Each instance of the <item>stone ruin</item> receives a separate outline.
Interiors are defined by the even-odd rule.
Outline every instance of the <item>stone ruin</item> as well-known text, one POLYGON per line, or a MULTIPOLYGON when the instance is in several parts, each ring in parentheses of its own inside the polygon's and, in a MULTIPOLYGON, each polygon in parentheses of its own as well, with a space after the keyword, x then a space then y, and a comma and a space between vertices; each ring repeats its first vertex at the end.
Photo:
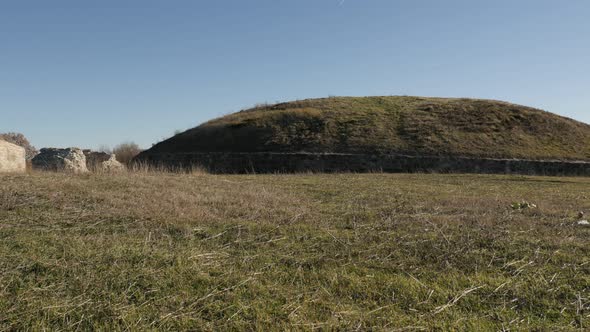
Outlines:
POLYGON ((87 173, 89 171, 86 165, 86 158, 82 150, 78 148, 68 148, 64 149, 54 148, 43 148, 32 160, 33 169, 48 171, 63 171, 73 173, 87 173))
POLYGON ((0 172, 21 173, 26 172, 26 154, 25 149, 17 145, 0 140, 0 172))
POLYGON ((32 163, 34 169, 49 171, 60 171, 72 173, 105 172, 120 172, 125 170, 124 166, 116 160, 115 155, 101 152, 94 152, 90 150, 82 150, 78 148, 68 148, 64 149, 54 148, 43 148, 38 155, 33 158, 32 163))
POLYGON ((83 152, 86 158, 86 165, 88 169, 93 172, 120 172, 125 170, 125 166, 119 162, 114 154, 110 154, 103 152, 97 152, 89 150, 84 150, 83 152))

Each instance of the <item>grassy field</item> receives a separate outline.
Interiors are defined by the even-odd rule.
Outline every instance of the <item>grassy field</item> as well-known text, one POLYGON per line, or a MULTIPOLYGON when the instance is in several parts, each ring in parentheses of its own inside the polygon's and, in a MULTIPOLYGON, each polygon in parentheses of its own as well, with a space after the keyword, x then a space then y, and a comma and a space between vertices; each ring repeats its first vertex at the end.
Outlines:
POLYGON ((590 329, 590 228, 576 225, 578 211, 590 211, 590 179, 501 176, 376 174, 215 176, 203 174, 182 175, 174 174, 77 175, 37 173, 26 175, 0 175, 0 330, 147 330, 333 330, 503 330, 578 331, 590 329), (539 207, 514 211, 510 204, 525 200, 539 207))

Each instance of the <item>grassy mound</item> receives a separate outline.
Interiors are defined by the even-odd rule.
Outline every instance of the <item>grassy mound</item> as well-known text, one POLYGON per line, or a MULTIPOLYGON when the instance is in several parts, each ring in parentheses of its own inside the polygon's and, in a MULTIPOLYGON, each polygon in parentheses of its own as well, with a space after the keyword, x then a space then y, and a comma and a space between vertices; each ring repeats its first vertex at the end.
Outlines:
POLYGON ((540 110, 504 102, 487 100, 408 97, 333 97, 321 99, 313 99, 256 107, 210 121, 156 145, 146 153, 210 152, 304 152, 357 153, 394 153, 509 158, 542 159, 590 159, 590 125, 579 122, 540 110))

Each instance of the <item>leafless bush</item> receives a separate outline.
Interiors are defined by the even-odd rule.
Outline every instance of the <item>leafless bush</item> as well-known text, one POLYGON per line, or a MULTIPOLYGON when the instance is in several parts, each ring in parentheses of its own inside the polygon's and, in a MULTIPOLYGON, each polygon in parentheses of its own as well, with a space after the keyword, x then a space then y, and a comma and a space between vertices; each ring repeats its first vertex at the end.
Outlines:
POLYGON ((142 150, 136 143, 132 142, 127 142, 120 144, 113 148, 112 152, 116 155, 116 159, 120 162, 126 165, 129 165, 134 157, 138 155, 142 150))

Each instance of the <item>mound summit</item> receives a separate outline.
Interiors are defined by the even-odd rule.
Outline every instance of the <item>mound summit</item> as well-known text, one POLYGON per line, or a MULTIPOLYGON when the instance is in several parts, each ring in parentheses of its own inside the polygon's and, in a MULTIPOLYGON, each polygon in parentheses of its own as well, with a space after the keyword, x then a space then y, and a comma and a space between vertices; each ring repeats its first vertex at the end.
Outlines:
POLYGON ((568 163, 574 161, 590 161, 590 125, 537 109, 505 102, 488 100, 414 97, 330 97, 259 106, 212 120, 157 144, 138 156, 137 160, 179 166, 198 165, 227 172, 260 171, 341 170, 362 171, 370 168, 397 171, 427 170, 437 163, 445 163, 446 170, 453 171, 450 160, 459 158, 463 163, 466 159, 545 161, 568 163), (390 165, 393 159, 412 158, 411 165, 390 165), (422 158, 429 167, 418 167, 422 158))

